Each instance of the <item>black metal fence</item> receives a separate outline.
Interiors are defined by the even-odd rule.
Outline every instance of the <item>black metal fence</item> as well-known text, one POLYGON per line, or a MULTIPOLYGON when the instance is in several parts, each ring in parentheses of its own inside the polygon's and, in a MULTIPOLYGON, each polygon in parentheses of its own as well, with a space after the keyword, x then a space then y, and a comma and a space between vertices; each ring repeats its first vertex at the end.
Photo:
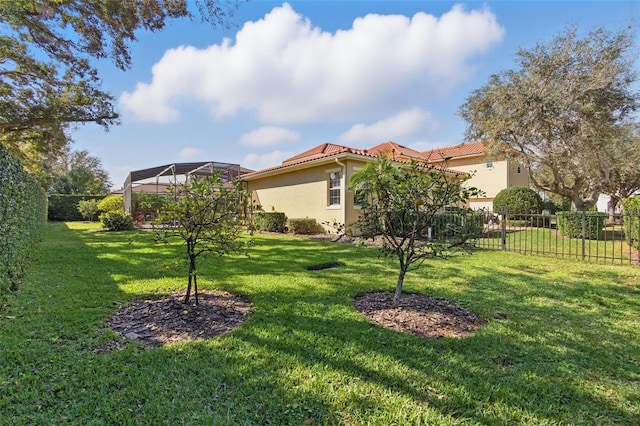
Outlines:
POLYGON ((477 243, 477 247, 529 254, 569 258, 606 263, 629 264, 640 265, 639 247, 640 227, 640 212, 631 212, 613 215, 595 212, 559 212, 555 215, 523 214, 507 214, 503 211, 499 213, 484 212, 483 228, 477 243))

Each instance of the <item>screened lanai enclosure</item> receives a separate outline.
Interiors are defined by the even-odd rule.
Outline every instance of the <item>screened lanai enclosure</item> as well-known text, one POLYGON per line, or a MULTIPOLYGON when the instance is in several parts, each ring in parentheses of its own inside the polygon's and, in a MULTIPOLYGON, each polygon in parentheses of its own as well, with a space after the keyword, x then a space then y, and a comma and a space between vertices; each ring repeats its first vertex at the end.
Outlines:
POLYGON ((158 194, 169 195, 170 190, 175 192, 178 186, 194 176, 210 176, 217 172, 225 183, 231 182, 243 174, 251 172, 253 170, 246 169, 237 164, 224 163, 211 161, 207 162, 175 163, 130 172, 124 184, 123 194, 125 211, 133 215, 133 205, 132 201, 134 192, 154 193, 158 194))

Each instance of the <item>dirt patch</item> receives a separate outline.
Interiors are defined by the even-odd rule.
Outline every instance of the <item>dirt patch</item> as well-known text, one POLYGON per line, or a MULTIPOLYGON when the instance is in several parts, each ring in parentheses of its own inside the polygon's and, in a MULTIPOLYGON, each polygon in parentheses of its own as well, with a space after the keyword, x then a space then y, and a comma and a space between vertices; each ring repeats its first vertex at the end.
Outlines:
MULTIPOLYGON (((184 290, 172 293, 160 298, 137 299, 132 304, 118 311, 108 322, 108 326, 119 335, 125 338, 136 340, 147 346, 160 346, 171 343, 190 340, 208 339, 235 329, 247 318, 251 311, 251 303, 243 297, 226 292, 203 290, 199 291, 199 305, 195 305, 193 294, 189 303, 183 303, 184 295, 184 290)), ((126 345, 126 340, 110 342, 99 350, 103 352, 120 348, 126 345)))
POLYGON ((487 321, 478 315, 445 299, 431 297, 419 294, 403 294, 400 302, 397 306, 393 304, 393 294, 386 292, 365 292, 354 298, 354 306, 372 322, 381 326, 395 330, 429 338, 458 337, 465 337, 470 335, 487 322, 487 321))

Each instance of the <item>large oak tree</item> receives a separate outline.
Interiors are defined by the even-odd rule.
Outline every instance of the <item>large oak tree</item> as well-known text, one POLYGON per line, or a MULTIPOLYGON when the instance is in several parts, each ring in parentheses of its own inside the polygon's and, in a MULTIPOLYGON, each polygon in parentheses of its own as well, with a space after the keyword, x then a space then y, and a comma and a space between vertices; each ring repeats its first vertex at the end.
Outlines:
POLYGON ((517 68, 493 75, 485 86, 472 93, 460 110, 461 115, 468 123, 468 138, 487 140, 491 155, 517 158, 527 167, 533 184, 539 189, 569 198, 576 209, 587 209, 596 204, 599 195, 603 193, 620 161, 611 145, 618 140, 625 121, 638 104, 638 94, 633 92, 633 84, 638 80, 634 65, 633 35, 630 29, 612 33, 601 29, 593 30, 583 38, 579 37, 575 28, 569 28, 546 44, 540 43, 530 50, 520 49, 517 54, 517 68))
POLYGON ((96 1, 74 0, 12 0, 0 2, 0 104, 0 141, 23 160, 29 160, 35 164, 39 155, 48 156, 59 154, 69 142, 68 131, 70 126, 90 122, 97 123, 106 129, 118 123, 118 115, 115 110, 113 96, 101 88, 101 83, 94 60, 111 59, 119 69, 126 70, 131 64, 130 44, 136 40, 136 32, 140 30, 160 31, 170 19, 197 15, 215 25, 227 25, 234 2, 221 2, 217 0, 107 0, 96 1))

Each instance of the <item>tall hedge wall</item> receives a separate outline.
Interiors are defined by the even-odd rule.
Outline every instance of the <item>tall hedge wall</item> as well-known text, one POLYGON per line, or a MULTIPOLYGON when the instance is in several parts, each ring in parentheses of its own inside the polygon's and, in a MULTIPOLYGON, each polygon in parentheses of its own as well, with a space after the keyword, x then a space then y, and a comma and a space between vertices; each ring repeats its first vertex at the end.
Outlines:
POLYGON ((633 246, 640 249, 640 197, 635 197, 622 200, 624 215, 624 225, 625 235, 629 243, 633 246))
POLYGON ((4 146, 0 145, 0 301, 5 298, 8 291, 17 289, 35 245, 39 241, 43 238, 47 219, 47 199, 45 193, 37 181, 24 170, 20 162, 4 146))
POLYGON ((48 219, 54 221, 80 221, 84 219, 78 209, 79 202, 84 200, 95 199, 99 201, 105 198, 105 196, 75 195, 56 194, 50 194, 48 200, 48 219))

